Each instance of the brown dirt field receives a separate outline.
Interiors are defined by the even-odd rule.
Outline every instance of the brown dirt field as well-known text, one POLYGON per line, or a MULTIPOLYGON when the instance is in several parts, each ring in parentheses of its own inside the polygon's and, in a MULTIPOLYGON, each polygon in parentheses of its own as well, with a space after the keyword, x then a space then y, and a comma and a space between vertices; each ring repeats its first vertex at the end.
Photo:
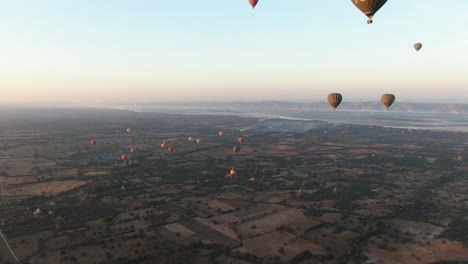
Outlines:
POLYGON ((7 176, 30 176, 34 175, 33 167, 37 167, 43 169, 50 167, 55 167, 57 163, 41 158, 36 159, 32 158, 14 158, 16 159, 3 160, 0 164, 0 169, 5 171, 7 176))
POLYGON ((71 180, 69 181, 46 182, 42 182, 31 185, 5 189, 4 191, 10 195, 21 195, 30 196, 41 195, 43 192, 47 195, 56 195, 62 192, 64 192, 81 186, 87 184, 87 181, 75 181, 71 180))
POLYGON ((417 264, 421 263, 422 264, 431 263, 443 260, 448 261, 468 261, 468 250, 464 246, 457 242, 449 242, 443 243, 439 240, 431 241, 432 245, 425 247, 420 247, 413 244, 396 244, 397 251, 393 252, 388 250, 380 249, 375 245, 368 246, 370 251, 366 253, 370 260, 376 261, 381 260, 384 264, 388 263, 417 264), (411 255, 414 254, 416 258, 411 255), (419 261, 416 256, 420 258, 419 261))
POLYGON ((257 204, 253 206, 243 210, 234 212, 232 214, 242 219, 246 219, 260 216, 264 214, 268 215, 269 214, 273 213, 275 211, 279 212, 285 210, 286 208, 282 206, 277 205, 263 204, 257 204))
POLYGON ((237 233, 227 224, 215 224, 214 225, 212 217, 211 219, 196 217, 194 219, 199 222, 210 227, 211 228, 235 240, 239 240, 237 238, 237 233))
POLYGON ((309 241, 297 238, 291 233, 275 231, 261 236, 245 240, 243 240, 243 247, 238 250, 242 253, 250 253, 262 257, 275 256, 279 256, 281 261, 287 262, 300 253, 308 250, 314 254, 325 254, 326 252, 322 247, 309 241), (279 253, 278 250, 282 246, 285 250, 284 254, 279 253))
POLYGON ((345 231, 338 234, 333 233, 334 227, 324 227, 310 232, 309 231, 306 235, 308 239, 320 245, 324 248, 330 247, 335 255, 340 255, 345 254, 349 247, 347 240, 358 236, 359 234, 349 231, 345 231))
POLYGON ((342 217, 343 219, 343 214, 337 213, 326 213, 318 219, 322 220, 321 221, 328 223, 333 223, 341 221, 342 217))
POLYGON ((71 247, 87 242, 88 240, 85 236, 81 235, 76 236, 78 237, 74 237, 71 240, 68 236, 64 235, 65 236, 60 236, 56 238, 51 239, 46 242, 45 245, 48 250, 57 250, 61 249, 65 247, 71 247))
POLYGON ((243 208, 251 206, 253 204, 250 202, 245 201, 227 200, 223 200, 222 202, 234 208, 243 208))
POLYGON ((273 149, 279 151, 293 150, 297 148, 296 147, 285 145, 272 145, 274 146, 269 146, 269 149, 273 149))
POLYGON ((194 236, 196 233, 192 230, 179 223, 175 223, 171 224, 168 224, 163 227, 175 234, 178 233, 180 233, 181 237, 186 237, 186 238, 194 236))
POLYGON ((9 240, 11 247, 13 243, 18 247, 14 249, 15 253, 20 260, 24 260, 28 257, 33 255, 33 252, 37 252, 38 248, 38 242, 39 238, 48 238, 54 236, 54 233, 50 231, 44 231, 25 236, 17 237, 10 239, 9 240), (26 242, 22 243, 21 244, 21 240, 23 240, 26 242))
POLYGON ((284 200, 289 198, 288 194, 285 192, 257 192, 255 195, 254 201, 257 202, 276 203, 278 203, 284 200))
POLYGON ((5 185, 18 184, 31 183, 35 183, 37 182, 37 178, 34 176, 24 176, 8 177, 0 176, 0 183, 5 185))
POLYGON ((287 210, 255 220, 240 224, 235 226, 236 231, 244 238, 252 237, 258 234, 268 233, 273 231, 277 228, 281 226, 287 226, 297 228, 304 230, 317 225, 321 223, 320 221, 314 220, 307 217, 303 215, 302 211, 295 209, 287 209, 287 210), (251 227, 255 225, 255 230, 251 227))

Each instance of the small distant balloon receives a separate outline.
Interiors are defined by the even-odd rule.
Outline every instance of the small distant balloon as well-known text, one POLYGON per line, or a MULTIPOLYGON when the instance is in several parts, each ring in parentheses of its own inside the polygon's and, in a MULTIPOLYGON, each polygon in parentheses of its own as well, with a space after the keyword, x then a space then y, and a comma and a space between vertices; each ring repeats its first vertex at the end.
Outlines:
POLYGON ((167 151, 171 153, 175 150, 174 149, 173 147, 170 147, 166 150, 169 150, 167 151))
POLYGON ((335 110, 341 103, 343 98, 341 94, 339 93, 330 93, 327 98, 329 103, 333 108, 335 110))
POLYGON ((129 133, 133 132, 132 131, 132 129, 131 128, 127 128, 126 132, 127 131, 129 133))
POLYGON ((128 156, 124 154, 124 155, 121 156, 121 158, 125 163, 128 159, 128 156))
POLYGON ((95 141, 94 139, 89 142, 94 146, 97 144, 96 139, 95 141))
POLYGON ((193 141, 195 139, 193 137, 189 137, 188 139, 189 141, 193 141))
POLYGON ((240 151, 240 147, 238 146, 234 146, 233 148, 233 152, 236 154, 238 154, 240 151))
POLYGON ((245 138, 239 138, 238 141, 240 144, 243 144, 245 140, 243 139, 245 138))
POLYGON ((167 146, 167 142, 164 141, 161 145, 161 148, 165 148, 167 146))
POLYGON ((136 153, 136 149, 135 148, 131 148, 130 151, 133 155, 134 154, 136 153))
POLYGON ((196 142, 198 144, 202 143, 201 142, 201 139, 197 139, 196 142))
POLYGON ((260 0, 249 0, 249 2, 253 9, 254 8, 255 8, 259 1, 260 0))
POLYGON ((381 96, 381 101, 387 108, 388 109, 395 101, 395 96, 392 94, 385 94, 381 96))
POLYGON ((419 51, 422 47, 423 45, 421 43, 418 43, 414 44, 414 47, 416 51, 419 51))
POLYGON ((221 130, 218 134, 220 135, 218 136, 224 136, 224 132, 222 131, 221 130))

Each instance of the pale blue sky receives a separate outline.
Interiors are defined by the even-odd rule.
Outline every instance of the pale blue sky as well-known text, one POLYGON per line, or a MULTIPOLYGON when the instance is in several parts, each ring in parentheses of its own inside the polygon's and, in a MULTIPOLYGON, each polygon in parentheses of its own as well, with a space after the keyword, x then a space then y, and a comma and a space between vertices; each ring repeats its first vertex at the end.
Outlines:
POLYGON ((468 102, 468 1, 412 0, 390 0, 375 17, 373 25, 366 25, 367 18, 348 0, 261 0, 254 11, 245 0, 0 0, 0 103, 41 103, 46 102, 79 103, 139 102, 185 100, 207 101, 212 100, 284 100, 321 101, 330 92, 341 92, 349 100, 379 100, 381 93, 394 92, 401 101, 449 101, 468 102), (412 47, 415 42, 421 42, 425 45, 418 54, 412 47))

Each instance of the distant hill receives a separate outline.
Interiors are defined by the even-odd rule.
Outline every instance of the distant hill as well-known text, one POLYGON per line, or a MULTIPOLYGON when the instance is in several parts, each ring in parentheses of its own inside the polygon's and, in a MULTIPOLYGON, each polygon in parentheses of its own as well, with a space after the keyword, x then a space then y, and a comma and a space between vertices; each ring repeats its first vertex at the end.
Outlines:
MULTIPOLYGON (((261 101, 259 102, 225 102, 227 103, 215 102, 211 103, 207 102, 176 103, 164 103, 161 105, 168 105, 173 106, 182 105, 186 107, 220 108, 228 110, 273 110, 277 109, 288 110, 314 110, 318 111, 323 110, 329 110, 330 107, 327 102, 319 102, 305 103, 281 101, 261 101)), ((448 104, 426 103, 419 103, 397 102, 391 107, 391 111, 404 112, 424 112, 447 113, 468 113, 468 104, 448 104)), ((385 107, 378 101, 371 101, 369 102, 343 102, 339 108, 340 110, 363 111, 378 111, 385 110, 385 107)))

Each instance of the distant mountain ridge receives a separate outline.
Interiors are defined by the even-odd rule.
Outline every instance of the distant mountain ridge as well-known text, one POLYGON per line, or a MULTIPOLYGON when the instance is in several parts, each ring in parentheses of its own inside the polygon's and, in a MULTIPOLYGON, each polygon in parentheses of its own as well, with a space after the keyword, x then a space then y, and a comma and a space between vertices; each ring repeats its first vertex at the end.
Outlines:
MULTIPOLYGON (((323 111, 330 110, 330 105, 326 102, 316 102, 306 103, 282 101, 273 101, 243 102, 239 101, 237 102, 211 102, 192 102, 182 103, 186 107, 197 107, 220 108, 235 110, 272 110, 276 109, 306 111, 307 110, 323 111)), ((395 102, 390 109, 391 111, 404 112, 423 112, 446 113, 468 113, 468 104, 448 104, 426 103, 395 102)), ((367 102, 344 102, 339 106, 339 110, 362 111, 380 111, 385 110, 385 108, 380 101, 369 101, 367 102)), ((181 105, 181 103, 164 103, 161 105, 181 105)))

